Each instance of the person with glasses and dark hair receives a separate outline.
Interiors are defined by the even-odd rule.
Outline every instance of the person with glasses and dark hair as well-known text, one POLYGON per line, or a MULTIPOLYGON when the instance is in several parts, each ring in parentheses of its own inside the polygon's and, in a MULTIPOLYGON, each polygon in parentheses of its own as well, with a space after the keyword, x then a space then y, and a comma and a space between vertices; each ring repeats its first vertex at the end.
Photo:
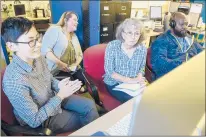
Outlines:
POLYGON ((96 107, 94 102, 86 98, 78 96, 73 94, 81 88, 82 82, 78 80, 72 81, 68 78, 61 81, 56 80, 50 73, 46 63, 45 58, 40 55, 41 37, 36 30, 34 26, 32 21, 22 17, 12 17, 6 19, 2 24, 1 32, 3 39, 10 50, 14 52, 12 61, 7 67, 4 75, 2 84, 3 90, 11 103, 13 107, 13 111, 18 121, 22 126, 27 125, 33 128, 43 125, 50 129, 56 133, 66 132, 75 130, 89 123, 99 117, 96 107))
MULTIPOLYGON (((56 77, 61 77, 68 76, 74 79, 78 79, 84 83, 84 79, 80 65, 81 62, 83 58, 83 56, 80 44, 78 38, 75 33, 77 29, 78 21, 78 15, 71 11, 67 11, 69 12, 64 12, 60 18, 58 23, 51 26, 46 32, 43 38, 41 51, 43 56, 45 56, 47 61, 48 67, 52 74, 56 77)), ((85 91, 83 88, 80 90, 85 91)))
POLYGON ((117 90, 113 90, 114 87, 122 83, 136 83, 145 84, 145 81, 144 72, 146 60, 147 50, 145 45, 143 44, 145 39, 144 27, 141 21, 138 20, 134 18, 131 18, 127 19, 118 26, 116 34, 116 40, 109 42, 106 48, 104 67, 105 71, 104 80, 106 86, 111 95, 121 102, 123 103, 132 98, 131 96, 123 92, 117 90))

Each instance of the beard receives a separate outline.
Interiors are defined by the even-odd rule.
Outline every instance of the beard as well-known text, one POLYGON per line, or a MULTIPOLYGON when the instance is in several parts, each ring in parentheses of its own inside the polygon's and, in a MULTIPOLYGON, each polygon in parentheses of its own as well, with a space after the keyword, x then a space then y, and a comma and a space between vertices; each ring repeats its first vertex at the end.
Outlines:
POLYGON ((187 33, 186 29, 185 31, 181 31, 174 29, 173 30, 174 34, 179 37, 186 37, 187 33))

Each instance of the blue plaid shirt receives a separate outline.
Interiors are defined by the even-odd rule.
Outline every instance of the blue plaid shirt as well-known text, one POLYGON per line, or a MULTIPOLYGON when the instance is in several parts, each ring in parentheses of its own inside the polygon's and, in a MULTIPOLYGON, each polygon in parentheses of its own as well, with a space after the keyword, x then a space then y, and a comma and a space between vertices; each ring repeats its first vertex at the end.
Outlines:
POLYGON ((58 86, 58 80, 54 79, 47 67, 46 63, 43 57, 35 59, 32 67, 15 55, 13 55, 13 59, 11 63, 7 67, 3 79, 3 89, 13 107, 14 113, 21 126, 28 125, 34 128, 40 126, 43 122, 49 118, 49 116, 53 116, 57 114, 62 112, 61 107, 61 100, 57 95, 56 97, 56 92, 59 91, 58 86))
POLYGON ((106 48, 104 67, 105 70, 104 81, 107 85, 114 85, 118 83, 123 83, 119 81, 117 81, 110 76, 115 72, 123 76, 132 78, 137 77, 138 73, 142 73, 144 75, 145 66, 146 60, 147 51, 146 47, 142 44, 139 44, 133 54, 132 58, 129 58, 124 52, 121 47, 122 43, 122 42, 118 40, 114 40, 114 41, 109 42, 106 48))

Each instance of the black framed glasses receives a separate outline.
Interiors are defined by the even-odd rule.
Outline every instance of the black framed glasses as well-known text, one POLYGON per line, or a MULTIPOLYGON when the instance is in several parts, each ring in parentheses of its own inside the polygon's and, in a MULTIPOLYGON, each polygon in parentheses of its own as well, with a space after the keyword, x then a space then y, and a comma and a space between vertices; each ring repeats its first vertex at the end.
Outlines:
POLYGON ((42 40, 42 34, 39 34, 36 38, 28 42, 14 42, 12 43, 17 43, 28 44, 30 48, 32 48, 36 46, 37 41, 40 43, 42 40))

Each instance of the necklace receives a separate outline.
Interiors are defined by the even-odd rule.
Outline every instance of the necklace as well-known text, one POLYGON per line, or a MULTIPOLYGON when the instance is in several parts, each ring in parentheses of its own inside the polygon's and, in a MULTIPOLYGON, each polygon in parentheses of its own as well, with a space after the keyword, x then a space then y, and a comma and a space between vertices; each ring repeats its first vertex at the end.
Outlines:
MULTIPOLYGON (((192 36, 192 41, 190 45, 187 41, 186 39, 186 41, 189 45, 189 46, 185 52, 184 52, 186 55, 186 59, 185 59, 187 62, 188 58, 188 52, 192 46, 194 41, 194 36, 192 36)), ((181 45, 175 36, 171 33, 171 34, 175 39, 177 43, 177 44, 183 53, 182 45, 181 47, 181 45)))

